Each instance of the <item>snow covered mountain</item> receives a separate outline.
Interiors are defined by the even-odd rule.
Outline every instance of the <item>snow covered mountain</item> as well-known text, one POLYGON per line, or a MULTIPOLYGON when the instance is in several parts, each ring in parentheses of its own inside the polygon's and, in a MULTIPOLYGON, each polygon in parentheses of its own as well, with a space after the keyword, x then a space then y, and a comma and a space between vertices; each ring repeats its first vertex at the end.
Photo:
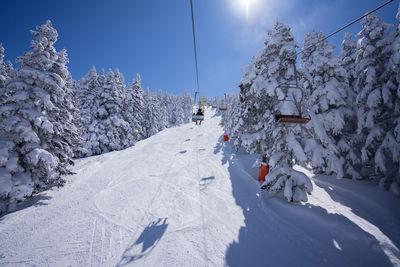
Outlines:
POLYGON ((257 179, 258 170, 250 167, 259 155, 250 155, 233 149, 230 143, 222 141, 221 117, 209 108, 203 125, 186 124, 166 129, 124 150, 77 160, 73 171, 77 174, 65 177, 67 184, 61 188, 43 192, 24 208, 0 218, 0 266, 350 266, 400 266, 400 199, 368 183, 325 176, 314 176, 308 170, 296 168, 311 177, 314 189, 307 203, 290 204, 281 196, 270 197, 266 192, 260 191, 257 179))

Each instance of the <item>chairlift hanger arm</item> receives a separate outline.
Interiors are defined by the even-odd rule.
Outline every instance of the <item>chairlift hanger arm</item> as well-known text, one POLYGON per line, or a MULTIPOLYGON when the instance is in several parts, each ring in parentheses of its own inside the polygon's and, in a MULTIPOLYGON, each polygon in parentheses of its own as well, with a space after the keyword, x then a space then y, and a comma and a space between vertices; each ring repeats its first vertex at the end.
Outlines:
POLYGON ((197 93, 199 93, 199 80, 198 69, 197 52, 196 45, 195 28, 194 15, 193 6, 193 2, 194 1, 190 0, 191 14, 192 27, 193 41, 194 50, 195 64, 196 75, 197 87, 197 93))

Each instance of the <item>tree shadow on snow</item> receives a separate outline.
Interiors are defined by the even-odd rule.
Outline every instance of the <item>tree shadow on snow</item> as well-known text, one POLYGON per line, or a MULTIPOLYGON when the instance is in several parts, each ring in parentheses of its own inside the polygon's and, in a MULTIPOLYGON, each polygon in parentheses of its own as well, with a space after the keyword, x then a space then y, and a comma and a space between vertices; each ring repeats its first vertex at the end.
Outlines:
POLYGON ((326 191, 327 194, 336 202, 344 206, 351 206, 351 211, 356 215, 366 220, 379 228, 385 235, 390 236, 395 245, 400 249, 400 205, 398 197, 395 196, 384 190, 380 190, 376 185, 369 181, 355 181, 351 179, 337 179, 333 177, 322 175, 317 175, 314 179, 315 184, 326 191))
POLYGON ((142 258, 151 253, 161 239, 165 232, 168 226, 167 221, 168 218, 159 218, 158 220, 150 223, 143 231, 137 240, 130 246, 125 250, 117 266, 123 266, 138 260, 142 258))
POLYGON ((225 142, 224 143, 221 135, 216 145, 214 148, 214 154, 220 154, 218 153, 223 152, 222 165, 225 165, 229 160, 230 155, 231 153, 228 156, 225 152, 224 148, 227 149, 225 146, 228 146, 230 150, 231 151, 232 151, 232 149, 229 144, 230 143, 225 142))
POLYGON ((24 209, 32 206, 35 207, 44 206, 49 204, 46 201, 50 200, 52 197, 49 196, 44 193, 40 193, 42 194, 35 195, 26 199, 25 201, 18 204, 16 206, 13 210, 8 212, 4 214, 0 214, 0 221, 3 220, 5 215, 13 213, 24 209))
POLYGON ((226 266, 245 266, 249 267, 256 266, 388 266, 392 265, 374 237, 363 230, 343 215, 335 214, 329 214, 324 208, 307 204, 288 203, 282 198, 278 196, 271 198, 266 191, 261 192, 257 180, 258 170, 251 167, 258 155, 245 155, 232 153, 232 147, 227 143, 216 148, 223 151, 222 163, 228 162, 228 168, 232 185, 232 192, 237 205, 242 207, 245 225, 240 228, 237 241, 233 241, 227 249, 225 256, 226 266))

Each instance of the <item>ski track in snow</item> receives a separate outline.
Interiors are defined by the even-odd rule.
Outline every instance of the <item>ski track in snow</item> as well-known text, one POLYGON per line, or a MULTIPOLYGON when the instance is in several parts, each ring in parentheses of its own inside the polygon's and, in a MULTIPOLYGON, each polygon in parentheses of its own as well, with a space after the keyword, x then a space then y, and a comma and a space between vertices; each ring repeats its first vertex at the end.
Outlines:
POLYGON ((400 266, 399 255, 400 231, 399 200, 374 188, 368 192, 368 196, 359 196, 353 192, 364 186, 350 180, 339 182, 334 178, 314 177, 314 190, 307 204, 289 204, 279 196, 272 198, 265 192, 261 192, 257 180, 257 170, 251 168, 256 156, 233 151, 229 143, 223 143, 221 139, 223 132, 219 124, 221 119, 211 110, 207 110, 205 120, 200 127, 191 123, 167 129, 123 151, 113 152, 76 161, 75 175, 67 177, 68 182, 65 187, 42 193, 31 206, 0 218, 0 266, 267 266, 400 266), (387 211, 382 208, 389 200, 393 203, 387 211))

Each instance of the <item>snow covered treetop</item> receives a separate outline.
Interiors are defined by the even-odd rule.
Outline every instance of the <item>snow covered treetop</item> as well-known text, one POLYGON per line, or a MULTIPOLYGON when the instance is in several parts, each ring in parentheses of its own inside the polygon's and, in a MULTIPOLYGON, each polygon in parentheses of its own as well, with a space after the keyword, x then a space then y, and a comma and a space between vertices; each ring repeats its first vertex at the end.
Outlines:
POLYGON ((274 29, 267 31, 268 37, 265 43, 267 50, 271 54, 279 52, 279 56, 287 60, 292 62, 296 61, 297 56, 295 49, 299 46, 294 40, 290 27, 284 24, 277 20, 274 26, 274 29), (277 51, 275 50, 280 49, 277 51))
POLYGON ((50 20, 46 20, 46 24, 36 27, 37 31, 30 31, 35 37, 35 39, 31 41, 31 47, 33 50, 25 53, 24 56, 21 56, 16 59, 17 62, 21 62, 21 67, 29 67, 40 70, 45 71, 50 69, 58 57, 57 53, 53 45, 57 40, 58 35, 57 31, 53 28, 50 20))
POLYGON ((326 36, 321 30, 318 34, 314 29, 311 33, 307 33, 304 40, 303 44, 302 57, 307 58, 317 50, 319 55, 327 57, 332 57, 333 53, 335 47, 333 45, 329 44, 327 40, 322 41, 326 36), (307 48, 309 49, 304 49, 307 48))
POLYGON ((36 26, 36 28, 38 32, 31 30, 30 32, 36 37, 44 37, 47 39, 48 43, 48 45, 52 45, 57 41, 58 35, 57 31, 52 26, 52 24, 50 20, 46 20, 46 22, 45 24, 40 26, 36 26))
POLYGON ((342 48, 346 48, 348 47, 354 49, 356 48, 356 41, 353 39, 351 34, 346 32, 344 36, 344 38, 342 42, 342 48))
POLYGON ((139 73, 137 73, 137 75, 134 81, 133 82, 133 87, 137 87, 137 88, 141 87, 141 77, 139 73))
MULTIPOLYGON (((97 72, 95 66, 92 66, 92 67, 88 73, 84 78, 85 79, 91 79, 91 77, 97 77, 97 72)), ((104 69, 103 72, 104 74, 104 69)))
POLYGON ((4 58, 4 51, 5 51, 2 45, 2 43, 0 43, 0 63, 2 63, 4 58))
MULTIPOLYGON (((381 39, 383 36, 385 31, 392 27, 393 25, 387 23, 383 23, 380 18, 375 15, 371 14, 362 19, 362 23, 361 21, 362 29, 357 35, 360 36, 368 36, 372 41, 381 39)), ((362 37, 359 41, 359 42, 363 40, 362 37)))
POLYGON ((265 41, 265 46, 253 60, 249 65, 244 68, 244 74, 241 81, 241 97, 248 93, 259 92, 267 87, 271 89, 267 93, 271 95, 274 94, 274 88, 276 88, 279 83, 283 83, 287 80, 291 80, 294 78, 293 65, 296 61, 297 56, 296 51, 298 45, 295 41, 289 27, 278 21, 275 24, 273 29, 267 31, 268 36, 265 41))

